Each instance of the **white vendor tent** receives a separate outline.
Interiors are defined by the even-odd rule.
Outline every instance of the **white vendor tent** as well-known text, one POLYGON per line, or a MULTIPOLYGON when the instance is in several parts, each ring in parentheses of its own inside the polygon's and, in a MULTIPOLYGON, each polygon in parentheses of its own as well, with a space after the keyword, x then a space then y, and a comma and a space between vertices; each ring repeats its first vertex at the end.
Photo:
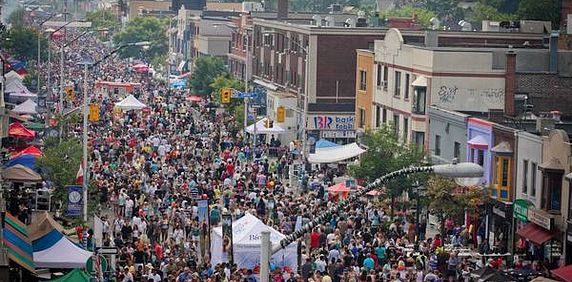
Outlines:
POLYGON ((11 96, 26 97, 37 97, 37 95, 29 91, 25 85, 19 80, 17 79, 13 79, 12 81, 8 82, 6 82, 5 87, 5 93, 7 93, 11 95, 11 96))
MULTIPOLYGON (((254 215, 247 213, 243 217, 233 222, 232 226, 233 230, 233 239, 234 261, 239 268, 243 268, 252 269, 260 264, 261 246, 261 232, 269 230, 271 234, 270 238, 272 245, 276 245, 286 236, 271 227, 266 225, 254 215)), ((297 247, 295 243, 291 243, 287 248, 283 249, 276 253, 271 257, 271 261, 278 267, 283 267, 287 266, 296 271, 297 267, 297 247)), ((211 263, 214 265, 219 263, 228 261, 227 254, 223 254, 223 248, 222 227, 217 227, 212 230, 211 237, 211 263)))
POLYGON ((76 245, 56 229, 54 229, 42 237, 33 241, 33 260, 36 267, 41 268, 84 268, 89 258, 91 257, 93 253, 83 249, 76 245))
POLYGON ((23 79, 19 74, 12 70, 4 75, 6 84, 7 83, 12 82, 12 81, 17 80, 21 82, 23 79))
POLYGON ((313 154, 309 154, 308 159, 309 163, 334 163, 349 159, 358 156, 366 151, 354 142, 350 144, 334 146, 322 148, 316 148, 316 152, 313 154))
POLYGON ((36 109, 37 105, 35 102, 30 99, 27 99, 26 101, 16 106, 12 111, 19 114, 35 114, 37 113, 36 109))
POLYGON ((256 134, 277 134, 285 132, 283 128, 279 126, 274 123, 272 128, 268 128, 264 126, 268 118, 263 118, 254 124, 250 125, 251 126, 246 127, 246 131, 252 135, 255 131, 255 125, 256 127, 256 134))
POLYGON ((129 95, 121 101, 115 104, 115 105, 123 110, 129 111, 130 110, 140 110, 147 107, 148 106, 144 104, 137 99, 132 95, 129 95))

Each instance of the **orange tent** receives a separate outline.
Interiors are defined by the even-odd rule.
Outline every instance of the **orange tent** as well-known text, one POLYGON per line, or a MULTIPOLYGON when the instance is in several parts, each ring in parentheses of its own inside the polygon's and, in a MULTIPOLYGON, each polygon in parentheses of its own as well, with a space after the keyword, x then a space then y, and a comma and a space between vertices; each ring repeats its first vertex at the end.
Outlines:
POLYGON ((40 149, 32 145, 21 151, 17 153, 10 157, 10 159, 14 159, 20 156, 25 155, 31 155, 37 157, 41 157, 43 154, 40 149))

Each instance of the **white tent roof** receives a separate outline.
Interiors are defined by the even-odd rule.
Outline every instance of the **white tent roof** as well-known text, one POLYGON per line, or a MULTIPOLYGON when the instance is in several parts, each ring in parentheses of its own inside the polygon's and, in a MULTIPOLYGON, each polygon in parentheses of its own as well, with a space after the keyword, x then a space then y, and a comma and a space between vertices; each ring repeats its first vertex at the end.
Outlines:
POLYGON ((354 142, 350 144, 330 147, 322 148, 317 148, 315 154, 309 154, 308 159, 310 163, 334 163, 348 159, 358 156, 366 151, 354 142))
MULTIPOLYGON (((245 213, 245 215, 239 219, 233 222, 233 245, 252 246, 259 246, 261 243, 260 233, 264 231, 271 231, 271 242, 276 245, 281 239, 285 238, 285 236, 273 228, 265 224, 255 216, 249 213, 245 213)), ((217 227, 213 229, 215 234, 222 236, 222 227, 217 227)))
POLYGON ((35 114, 37 113, 36 109, 37 105, 35 102, 30 99, 27 99, 26 101, 16 106, 12 111, 21 114, 35 114))
POLYGON ((6 83, 9 83, 15 80, 17 80, 21 82, 23 79, 19 74, 12 70, 12 71, 9 72, 5 74, 5 79, 6 83))
POLYGON ((77 246, 64 236, 57 242, 54 245, 47 249, 33 253, 33 259, 36 267, 41 268, 85 268, 87 261, 92 255, 92 253, 77 246))
POLYGON ((22 84, 22 82, 16 79, 14 79, 11 81, 6 83, 5 88, 5 93, 10 93, 12 97, 13 96, 35 97, 38 95, 34 94, 27 89, 25 85, 22 84))
POLYGON ((121 101, 115 104, 118 107, 124 110, 140 110, 147 107, 148 106, 144 104, 138 100, 132 95, 129 95, 121 101))
POLYGON ((285 132, 285 130, 274 122, 273 127, 271 128, 266 128, 264 125, 266 121, 269 118, 263 118, 254 124, 250 125, 251 126, 246 127, 246 131, 251 134, 254 133, 255 129, 255 124, 256 126, 256 134, 277 134, 285 132))

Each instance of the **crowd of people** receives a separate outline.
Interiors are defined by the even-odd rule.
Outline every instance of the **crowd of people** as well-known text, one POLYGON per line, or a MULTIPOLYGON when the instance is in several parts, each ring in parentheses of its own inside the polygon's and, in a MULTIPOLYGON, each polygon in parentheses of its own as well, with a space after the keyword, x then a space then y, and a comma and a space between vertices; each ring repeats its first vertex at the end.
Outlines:
MULTIPOLYGON (((211 263, 208 246, 204 244, 212 227, 221 226, 222 213, 230 213, 236 221, 248 212, 283 234, 290 234, 335 203, 327 189, 342 172, 334 168, 309 166, 303 181, 291 183, 289 170, 298 156, 296 143, 282 144, 273 136, 257 144, 236 125, 235 117, 213 107, 217 102, 207 96, 200 102, 188 101, 188 92, 168 89, 166 84, 145 73, 138 73, 131 69, 129 61, 111 57, 96 68, 89 82, 93 101, 101 105, 100 122, 90 124, 90 179, 94 185, 90 195, 96 195, 101 207, 104 244, 117 247, 119 251, 114 273, 107 276, 123 282, 148 281, 239 281, 260 281, 258 268, 246 269, 230 263, 211 263), (142 84, 131 93, 149 107, 143 111, 117 112, 113 105, 126 93, 93 88, 94 81, 136 82, 142 84), (207 221, 200 221, 198 200, 208 200, 209 210, 207 221)), ((419 229, 410 215, 388 216, 388 206, 379 200, 363 198, 338 212, 299 241, 299 263, 297 269, 272 261, 271 281, 279 282, 290 281, 338 282, 369 281, 470 281, 470 273, 477 266, 484 267, 483 262, 463 257, 452 247, 445 248, 446 239, 437 235, 427 239, 419 237, 419 229)), ((97 58, 108 52, 94 37, 87 36, 79 43, 80 48, 67 54, 64 76, 68 78, 80 77, 82 69, 74 61, 87 55, 97 58)), ((453 247, 467 246, 471 239, 459 227, 453 247)), ((52 64, 53 72, 52 82, 59 76, 58 65, 52 64)), ((499 269, 503 264, 497 260, 487 263, 499 269)), ((75 133, 82 134, 79 126, 75 133)))

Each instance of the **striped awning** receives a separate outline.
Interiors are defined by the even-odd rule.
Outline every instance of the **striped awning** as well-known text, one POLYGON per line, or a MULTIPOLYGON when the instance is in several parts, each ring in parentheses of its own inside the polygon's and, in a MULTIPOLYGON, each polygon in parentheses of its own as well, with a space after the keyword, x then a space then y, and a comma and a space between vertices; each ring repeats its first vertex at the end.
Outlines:
POLYGON ((25 224, 20 221, 9 213, 6 211, 5 218, 5 225, 3 231, 3 241, 8 253, 8 258, 29 271, 35 273, 33 258, 33 252, 32 245, 28 237, 27 230, 25 224))

